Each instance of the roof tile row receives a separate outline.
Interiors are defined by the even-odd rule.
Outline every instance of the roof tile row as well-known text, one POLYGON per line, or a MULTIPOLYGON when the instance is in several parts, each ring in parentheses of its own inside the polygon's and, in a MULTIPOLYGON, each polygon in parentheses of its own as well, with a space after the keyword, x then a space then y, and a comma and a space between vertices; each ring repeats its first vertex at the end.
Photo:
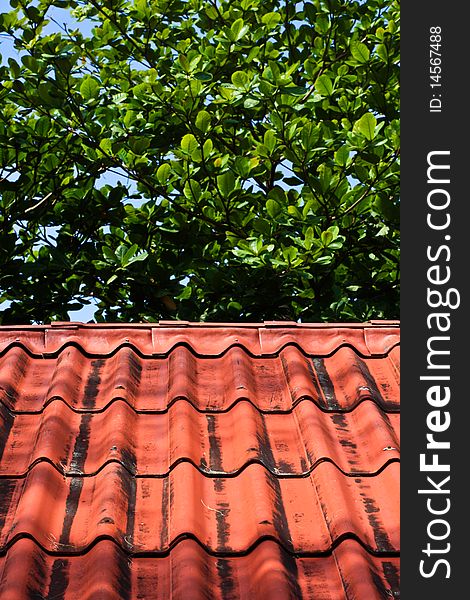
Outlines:
POLYGON ((30 598, 59 598, 83 600, 120 600, 143 599, 226 600, 230 598, 249 600, 296 600, 300 598, 316 600, 378 600, 399 598, 399 559, 395 557, 373 557, 355 541, 347 540, 340 544, 331 555, 319 557, 294 557, 272 541, 263 541, 246 556, 218 557, 208 555, 194 540, 184 540, 177 544, 167 556, 161 558, 147 557, 130 557, 115 544, 106 540, 98 542, 88 553, 80 556, 48 555, 29 539, 20 539, 6 556, 0 557, 0 572, 4 574, 0 582, 0 597, 4 600, 14 600, 30 598))
POLYGON ((238 400, 247 399, 262 412, 290 411, 297 402, 305 398, 313 400, 323 410, 351 411, 360 401, 371 399, 385 409, 399 410, 399 350, 396 346, 382 359, 359 357, 351 347, 341 347, 330 358, 306 357, 298 348, 290 346, 281 351, 278 356, 253 358, 240 348, 232 348, 219 358, 198 358, 188 348, 177 347, 165 358, 142 358, 130 348, 122 348, 110 357, 87 358, 79 348, 67 347, 54 358, 32 358, 20 347, 11 348, 0 360, 0 401, 10 409, 19 412, 40 412, 47 403, 58 398, 76 410, 92 411, 105 409, 114 399, 123 399, 138 411, 166 411, 175 400, 183 398, 190 402, 200 411, 228 411, 238 400))
POLYGON ((373 552, 398 552, 399 546, 397 491, 399 487, 399 464, 391 463, 378 474, 371 477, 347 477, 331 463, 323 462, 306 477, 280 478, 273 475, 260 465, 252 464, 235 477, 206 477, 189 463, 181 463, 165 478, 135 478, 119 464, 109 463, 94 477, 63 477, 48 463, 39 463, 24 478, 0 479, 0 497, 4 498, 0 519, 0 552, 18 536, 30 535, 49 552, 82 552, 102 536, 114 538, 126 551, 165 553, 180 537, 193 536, 211 552, 230 554, 247 552, 260 538, 273 537, 286 549, 297 554, 329 552, 340 538, 353 536, 360 540, 373 552))
POLYGON ((0 404, 0 476, 24 475, 34 463, 47 460, 66 475, 93 475, 109 461, 120 461, 133 475, 164 476, 181 461, 189 461, 205 474, 235 474, 252 462, 259 462, 276 475, 306 475, 322 461, 331 461, 346 474, 371 474, 380 470, 386 461, 399 460, 399 413, 384 413, 374 402, 366 401, 348 413, 322 412, 311 400, 303 400, 289 413, 261 413, 249 402, 241 401, 228 412, 201 413, 185 400, 175 402, 166 413, 137 413, 124 401, 116 400, 102 413, 75 413, 62 401, 50 402, 41 414, 12 414, 0 404))

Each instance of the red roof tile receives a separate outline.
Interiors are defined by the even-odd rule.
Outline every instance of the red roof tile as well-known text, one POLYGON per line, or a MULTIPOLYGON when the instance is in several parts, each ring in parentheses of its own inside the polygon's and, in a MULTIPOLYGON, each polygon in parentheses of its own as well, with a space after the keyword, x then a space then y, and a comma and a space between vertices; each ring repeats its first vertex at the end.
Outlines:
POLYGON ((8 600, 36 597, 74 599, 205 598, 363 600, 398 597, 399 499, 399 330, 396 322, 344 325, 303 325, 280 323, 224 325, 161 322, 157 325, 101 325, 61 324, 48 327, 0 327, 0 598, 8 600))
MULTIPOLYGON (((0 470, 2 476, 24 475, 32 465, 46 459, 65 475, 93 475, 110 461, 121 461, 132 475, 164 476, 180 462, 189 461, 205 474, 238 474, 248 463, 259 462, 275 475, 306 475, 322 461, 330 461, 347 475, 375 474, 386 462, 399 459, 399 413, 385 413, 372 401, 363 402, 352 412, 322 412, 308 399, 300 401, 292 411, 287 413, 262 413, 249 402, 242 400, 226 412, 200 413, 187 401, 176 402, 164 413, 136 413, 125 401, 117 400, 102 412, 74 412, 66 403, 57 401, 49 403, 41 414, 16 414, 4 447, 0 470), (74 447, 86 420, 88 445, 74 447), (270 451, 266 452, 260 431, 270 443, 270 451)), ((11 413, 0 404, 0 429, 6 431, 11 413)))
POLYGON ((66 346, 53 357, 32 356, 21 346, 11 347, 0 359, 0 401, 11 410, 18 412, 40 412, 51 401, 61 399, 75 410, 88 412, 104 410, 115 400, 122 399, 139 412, 164 412, 179 399, 187 399, 198 411, 209 412, 228 411, 238 400, 249 400, 260 412, 289 411, 302 399, 312 400, 323 410, 349 411, 363 400, 371 399, 384 409, 398 410, 399 402, 396 391, 398 378, 398 347, 394 346, 384 358, 361 357, 349 346, 340 347, 329 357, 305 356, 301 349, 291 345, 286 347, 273 357, 250 357, 243 348, 231 348, 223 356, 198 358, 188 347, 178 346, 165 358, 142 357, 131 347, 122 347, 109 357, 97 355, 87 357, 81 348, 66 346))
POLYGON ((0 556, 0 573, 4 573, 0 585, 0 597, 4 600, 14 600, 30 598, 73 598, 79 600, 120 600, 128 598, 155 599, 182 598, 192 600, 222 600, 229 598, 280 600, 295 598, 322 600, 339 600, 345 598, 361 600, 375 600, 398 597, 399 558, 372 556, 356 541, 346 540, 337 546, 330 555, 315 557, 294 557, 272 540, 261 541, 248 555, 219 557, 206 553, 193 539, 181 540, 169 554, 158 559, 136 555, 130 558, 119 546, 107 540, 100 541, 85 554, 76 556, 54 556, 46 553, 33 541, 23 538, 14 544, 6 556, 0 556))
POLYGON ((99 537, 107 535, 129 551, 164 553, 182 537, 194 537, 209 551, 231 554, 245 553, 263 537, 273 537, 288 550, 297 553, 318 553, 330 551, 340 537, 351 534, 359 539, 373 552, 396 552, 399 548, 396 494, 389 491, 398 489, 398 464, 391 464, 377 475, 357 478, 346 477, 331 463, 322 463, 307 477, 277 478, 259 464, 248 465, 237 477, 206 477, 188 463, 178 464, 168 476, 135 478, 119 463, 108 464, 94 477, 64 477, 45 461, 34 466, 25 478, 0 479, 0 494, 7 509, 0 537, 0 547, 3 551, 16 537, 26 535, 35 539, 46 551, 83 552, 99 537))

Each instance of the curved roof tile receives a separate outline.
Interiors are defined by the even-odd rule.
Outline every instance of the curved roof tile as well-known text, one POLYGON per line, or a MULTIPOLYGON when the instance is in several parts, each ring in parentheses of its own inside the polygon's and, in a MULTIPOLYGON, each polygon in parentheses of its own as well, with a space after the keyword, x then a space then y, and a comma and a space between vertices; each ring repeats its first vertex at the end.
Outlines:
POLYGON ((254 599, 377 600, 399 596, 399 328, 397 322, 374 322, 363 324, 299 324, 281 321, 256 324, 222 324, 162 322, 154 325, 56 323, 49 326, 0 327, 0 598, 7 600, 34 597, 73 599, 254 599))

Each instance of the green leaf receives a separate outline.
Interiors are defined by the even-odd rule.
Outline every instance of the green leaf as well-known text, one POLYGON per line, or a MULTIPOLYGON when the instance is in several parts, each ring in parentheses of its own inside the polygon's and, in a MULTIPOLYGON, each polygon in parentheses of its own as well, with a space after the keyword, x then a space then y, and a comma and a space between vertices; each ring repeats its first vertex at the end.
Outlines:
POLYGON ((243 103, 244 108, 245 108, 249 109, 260 105, 260 100, 256 98, 251 98, 249 97, 244 100, 244 105, 243 103))
POLYGON ((235 169, 237 173, 243 178, 247 178, 252 168, 250 160, 248 157, 238 156, 235 161, 235 169))
POLYGON ((321 256, 314 259, 314 262, 318 264, 325 265, 331 264, 333 257, 332 255, 327 255, 325 256, 321 256))
POLYGON ((207 111, 203 110, 198 113, 198 114, 195 121, 196 127, 204 133, 208 131, 211 121, 211 117, 210 115, 207 111))
POLYGON ((399 206, 393 203, 389 198, 385 198, 378 196, 374 201, 374 205, 376 209, 381 214, 389 221, 393 221, 398 222, 400 213, 399 206))
POLYGON ((298 249, 293 246, 289 246, 291 247, 284 248, 282 252, 282 254, 285 260, 290 264, 295 260, 298 254, 298 249))
POLYGON ((326 247, 333 241, 333 235, 331 231, 325 231, 321 233, 321 240, 322 244, 326 247))
POLYGON ((195 70, 201 60, 202 60, 202 56, 199 54, 194 55, 194 53, 190 51, 190 70, 191 72, 195 70))
POLYGON ((324 164, 323 164, 318 167, 320 187, 322 192, 325 193, 327 192, 331 185, 332 177, 332 173, 331 169, 324 164))
MULTIPOLYGON (((0 13, 0 26, 2 27, 1 31, 8 31, 12 27, 18 22, 18 16, 15 11, 8 13, 0 13)), ((10 0, 10 6, 15 7, 13 2, 10 0)))
POLYGON ((387 63, 389 57, 387 47, 385 44, 379 44, 376 49, 378 55, 383 62, 387 63))
POLYGON ((273 60, 269 60, 268 62, 270 71, 275 82, 278 83, 281 77, 281 72, 279 64, 275 61, 273 60))
POLYGON ((235 178, 234 174, 230 171, 229 171, 217 177, 217 185, 223 197, 227 197, 235 188, 235 178))
POLYGON ((21 57, 21 60, 26 67, 31 71, 34 73, 39 71, 39 64, 37 60, 33 57, 29 55, 24 55, 26 56, 21 57))
POLYGON ((226 100, 231 101, 234 95, 234 90, 227 87, 221 87, 219 90, 220 93, 222 97, 226 100))
POLYGON ((171 167, 169 163, 163 163, 158 167, 157 172, 157 178, 159 182, 161 185, 165 185, 167 182, 169 178, 171 171, 171 167))
POLYGON ((199 145, 197 140, 193 134, 187 134, 183 136, 181 143, 181 148, 183 152, 189 155, 190 155, 196 150, 197 150, 199 145))
POLYGON ((329 20, 327 16, 323 14, 320 14, 316 19, 315 24, 315 28, 318 33, 323 35, 327 33, 329 29, 330 25, 329 20))
POLYGON ((178 57, 178 61, 181 66, 186 73, 189 73, 190 71, 190 64, 187 57, 183 54, 180 54, 178 57))
POLYGON ((200 72, 196 72, 198 73, 194 73, 193 77, 197 80, 202 81, 211 81, 213 78, 211 74, 210 73, 200 72))
POLYGON ((136 11, 139 17, 139 18, 143 19, 149 16, 149 10, 148 1, 146 0, 134 0, 135 6, 136 11))
POLYGON ((198 96, 201 92, 203 87, 201 81, 200 81, 196 79, 192 79, 191 81, 190 79, 190 87, 191 93, 194 97, 198 96))
POLYGON ((136 262, 143 261, 148 257, 148 252, 144 250, 137 254, 133 255, 128 261, 126 265, 127 266, 136 262))
POLYGON ((124 102, 128 99, 128 94, 124 93, 113 94, 113 101, 117 104, 121 104, 124 102))
POLYGON ((323 96, 330 96, 333 91, 333 85, 331 80, 329 76, 323 73, 315 82, 315 87, 319 94, 323 96))
POLYGON ((327 247, 331 250, 336 250, 341 248, 345 240, 345 237, 339 235, 339 228, 336 226, 331 226, 325 231, 321 233, 321 241, 323 246, 327 247))
POLYGON ((273 199, 277 201, 283 206, 286 200, 286 191, 282 188, 280 186, 276 185, 269 192, 268 197, 273 199))
POLYGON ((116 257, 115 253, 112 249, 107 246, 103 246, 102 251, 104 258, 108 260, 109 262, 116 263, 116 257))
POLYGON ((214 165, 218 168, 223 168, 227 163, 230 157, 227 153, 226 155, 225 155, 221 157, 217 157, 214 161, 214 165))
POLYGON ((106 154, 112 154, 112 149, 113 141, 108 138, 104 138, 100 140, 99 146, 103 151, 106 154))
POLYGON ((48 82, 43 82, 38 86, 37 91, 39 96, 44 103, 48 106, 57 107, 60 103, 60 99, 56 95, 56 90, 52 84, 48 82))
POLYGON ((234 41, 238 41, 245 34, 243 33, 247 31, 247 29, 244 25, 244 20, 240 18, 235 20, 232 24, 231 29, 231 33, 232 31, 234 41))
POLYGON ((310 250, 313 244, 314 237, 314 231, 312 226, 308 227, 305 233, 304 246, 307 250, 310 250))
POLYGON ((82 80, 80 87, 80 93, 84 100, 88 101, 94 99, 99 95, 100 85, 99 81, 89 75, 82 80))
POLYGON ((335 162, 340 166, 345 166, 347 165, 350 154, 350 152, 347 146, 343 146, 337 150, 334 155, 335 162))
POLYGON ((367 47, 364 43, 360 42, 352 42, 350 47, 352 56, 357 62, 362 64, 368 62, 370 57, 370 53, 367 47))
POLYGON ((267 130, 264 134, 264 145, 268 149, 270 154, 272 154, 275 148, 277 143, 277 139, 275 133, 271 130, 267 130))
POLYGON ((264 14, 262 17, 262 22, 270 29, 274 28, 280 21, 281 20, 281 16, 279 13, 275 12, 269 12, 271 13, 264 14))
POLYGON ((146 99, 150 89, 148 84, 146 83, 142 83, 133 87, 133 93, 135 97, 142 100, 146 99))
POLYGON ((381 27, 378 27, 375 32, 378 39, 383 40, 384 34, 385 34, 385 30, 381 27))
POLYGON ((55 170, 59 163, 59 158, 54 154, 49 154, 45 156, 44 165, 48 171, 52 171, 55 170))
POLYGON ((268 199, 266 203, 266 209, 268 214, 271 218, 275 218, 282 212, 282 208, 281 206, 276 200, 272 199, 268 199))
POLYGON ((204 158, 207 158, 211 153, 213 149, 213 144, 211 140, 209 139, 207 139, 204 143, 203 148, 203 152, 204 158))
POLYGON ((50 117, 42 116, 36 121, 35 126, 35 131, 39 136, 44 137, 46 136, 49 131, 51 126, 51 122, 49 118, 50 117))
POLYGON ((185 183, 184 189, 184 196, 190 200, 194 200, 198 201, 201 196, 201 189, 199 184, 196 180, 190 179, 185 183))
POLYGON ((375 130, 377 122, 376 119, 372 113, 367 112, 354 124, 353 131, 360 134, 370 141, 374 139, 375 135, 375 130))
POLYGON ((139 137, 137 138, 130 138, 129 143, 131 149, 134 153, 138 155, 142 155, 150 146, 150 142, 149 138, 145 137, 139 137))
POLYGON ((259 218, 257 218, 252 221, 254 230, 260 233, 262 233, 269 236, 271 232, 271 228, 270 224, 267 220, 259 218))
POLYGON ((204 154, 204 158, 206 158, 211 154, 213 147, 212 140, 207 140, 204 142, 204 146, 202 148, 202 153, 204 154))
POLYGON ((338 237, 339 233, 339 227, 337 226, 330 226, 327 231, 331 232, 333 236, 333 239, 335 239, 338 237))
POLYGON ((123 255, 121 251, 121 266, 124 268, 135 262, 145 260, 149 254, 145 250, 139 253, 138 252, 139 248, 137 244, 133 244, 123 255))
POLYGON ((314 147, 319 138, 319 131, 312 123, 308 123, 302 128, 300 137, 301 139, 302 145, 307 151, 314 147))
POLYGON ((259 84, 259 89, 262 94, 266 96, 271 96, 273 92, 275 89, 275 87, 263 79, 259 84))
POLYGON ((8 63, 12 72, 13 75, 16 79, 20 77, 21 70, 19 64, 12 58, 8 58, 8 63))
POLYGON ((186 300, 190 298, 192 294, 192 287, 189 285, 187 285, 177 297, 178 300, 186 300))
POLYGON ((235 87, 242 89, 246 88, 249 82, 249 78, 247 74, 241 71, 237 71, 232 74, 231 79, 232 82, 235 87))
POLYGON ((307 91, 306 89, 300 86, 294 86, 290 85, 284 88, 283 87, 283 92, 290 95, 297 96, 304 96, 307 91))

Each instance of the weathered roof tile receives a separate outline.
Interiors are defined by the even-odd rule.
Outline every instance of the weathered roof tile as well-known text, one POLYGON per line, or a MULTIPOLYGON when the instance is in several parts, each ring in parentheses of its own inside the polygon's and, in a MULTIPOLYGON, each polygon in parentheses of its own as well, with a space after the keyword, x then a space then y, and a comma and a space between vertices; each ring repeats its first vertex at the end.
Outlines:
POLYGON ((168 599, 256 599, 375 600, 399 597, 399 327, 395 322, 344 325, 280 323, 224 325, 163 322, 155 325, 85 325, 78 323, 0 328, 0 598, 7 600, 38 597, 68 600, 168 599))

